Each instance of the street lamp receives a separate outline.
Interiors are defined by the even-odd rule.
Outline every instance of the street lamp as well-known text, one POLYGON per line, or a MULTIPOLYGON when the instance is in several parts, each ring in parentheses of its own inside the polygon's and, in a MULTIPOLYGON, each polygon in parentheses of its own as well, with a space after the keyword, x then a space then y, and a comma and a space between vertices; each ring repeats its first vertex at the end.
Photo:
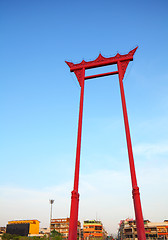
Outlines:
POLYGON ((53 198, 52 200, 49 200, 50 204, 51 204, 50 217, 50 235, 51 233, 51 226, 52 212, 52 206, 54 202, 53 198))

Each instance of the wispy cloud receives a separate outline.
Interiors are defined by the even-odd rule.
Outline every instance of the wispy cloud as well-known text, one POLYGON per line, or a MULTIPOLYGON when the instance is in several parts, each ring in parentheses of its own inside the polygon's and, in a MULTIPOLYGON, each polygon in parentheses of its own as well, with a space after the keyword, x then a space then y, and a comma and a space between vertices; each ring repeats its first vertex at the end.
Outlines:
POLYGON ((148 157, 165 154, 168 154, 168 143, 153 143, 155 144, 147 143, 142 143, 144 144, 140 144, 134 147, 134 154, 138 155, 142 155, 148 157))
MULTIPOLYGON (((109 170, 101 170, 93 171, 89 174, 80 174, 80 190, 79 219, 82 221, 88 219, 101 219, 107 231, 112 232, 117 232, 119 220, 129 217, 134 217, 134 213, 132 197, 132 190, 129 169, 109 170)), ((42 189, 26 189, 17 187, 5 186, 0 186, 1 196, 0 210, 1 214, 0 225, 6 225, 7 221, 13 219, 27 219, 36 218, 41 221, 41 226, 49 226, 49 216, 50 212, 49 199, 53 198, 55 200, 53 208, 53 218, 69 217, 71 193, 73 186, 73 181, 69 181, 55 186, 42 189)), ((144 167, 144 164, 138 166, 138 181, 140 188, 141 198, 144 211, 144 216, 152 221, 156 220, 161 221, 165 219, 165 214, 168 210, 167 206, 168 196, 166 189, 168 182, 167 175, 168 169, 168 165, 161 165, 159 169, 149 164, 144 167), (165 196, 161 198, 160 196, 165 196)), ((163 152, 167 151, 167 148, 160 148, 157 152, 163 152)), ((142 153, 145 151, 139 151, 142 153)))
POLYGON ((69 212, 68 200, 70 199, 70 182, 56 186, 46 188, 42 189, 26 189, 15 186, 0 186, 1 197, 0 200, 0 210, 1 214, 0 225, 6 225, 9 220, 16 219, 39 219, 42 226, 49 226, 49 211, 50 213, 49 199, 55 199, 53 210, 53 217, 59 218, 64 216, 67 217, 69 212))

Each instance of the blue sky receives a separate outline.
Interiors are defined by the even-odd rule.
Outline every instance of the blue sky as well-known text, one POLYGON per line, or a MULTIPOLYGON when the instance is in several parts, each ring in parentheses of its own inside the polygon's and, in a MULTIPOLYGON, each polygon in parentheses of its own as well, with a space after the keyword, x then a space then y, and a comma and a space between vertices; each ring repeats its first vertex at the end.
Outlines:
MULTIPOLYGON (((80 88, 74 74, 70 72, 64 61, 71 61, 77 63, 84 59, 88 61, 93 60, 101 53, 105 57, 113 56, 118 52, 124 55, 137 46, 139 47, 127 69, 124 80, 124 84, 137 176, 141 194, 144 218, 155 222, 162 221, 167 218, 168 209, 167 205, 168 197, 167 189, 168 179, 167 175, 168 169, 168 73, 167 68, 168 44, 168 19, 167 10, 168 4, 166 0, 156 1, 82 1, 2 0, 0 4, 0 27, 1 31, 0 44, 0 110, 1 114, 0 123, 0 155, 1 163, 0 186, 0 226, 6 225, 8 220, 38 218, 41 222, 41 226, 49 226, 49 198, 55 199, 52 216, 56 218, 69 216, 70 202, 70 193, 72 189, 74 169, 80 88)), ((126 144, 119 88, 117 75, 86 81, 85 88, 80 179, 80 204, 79 219, 82 221, 86 219, 101 219, 109 233, 116 232, 120 220, 129 217, 134 218, 134 214, 131 193, 131 185, 126 144)))

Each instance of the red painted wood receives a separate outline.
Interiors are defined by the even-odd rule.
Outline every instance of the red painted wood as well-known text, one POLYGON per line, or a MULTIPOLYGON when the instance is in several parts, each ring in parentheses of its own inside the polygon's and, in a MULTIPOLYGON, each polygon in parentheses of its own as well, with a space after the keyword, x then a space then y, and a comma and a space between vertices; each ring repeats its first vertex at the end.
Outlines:
POLYGON ((79 183, 80 156, 81 145, 82 125, 83 106, 84 92, 84 84, 85 80, 93 78, 106 76, 115 74, 119 74, 119 81, 121 96, 125 128, 127 144, 129 160, 131 177, 132 185, 132 190, 133 198, 135 213, 137 227, 138 239, 141 240, 146 240, 144 225, 141 205, 139 189, 137 185, 136 173, 135 170, 133 154, 129 126, 125 97, 123 84, 123 80, 125 72, 129 62, 133 60, 133 56, 137 48, 135 48, 126 55, 122 55, 118 54, 114 57, 106 58, 100 54, 96 60, 87 62, 83 60, 80 64, 75 64, 70 62, 66 62, 70 68, 70 71, 75 73, 76 76, 81 87, 80 104, 79 111, 78 134, 77 140, 76 159, 75 168, 74 187, 71 198, 70 224, 69 229, 69 236, 68 240, 76 240, 77 238, 78 211, 79 205, 79 195, 78 191, 79 183), (85 69, 95 68, 108 65, 112 65, 116 63, 118 67, 118 71, 111 72, 88 76, 85 76, 85 69))

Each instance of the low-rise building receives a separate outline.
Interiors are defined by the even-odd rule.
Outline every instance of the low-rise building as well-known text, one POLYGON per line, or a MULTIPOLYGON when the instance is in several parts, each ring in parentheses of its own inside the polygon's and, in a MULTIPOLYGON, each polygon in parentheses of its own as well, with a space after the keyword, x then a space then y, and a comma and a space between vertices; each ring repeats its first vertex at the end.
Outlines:
POLYGON ((105 230, 101 221, 91 220, 86 220, 85 222, 84 220, 83 227, 83 238, 84 240, 99 239, 106 239, 107 235, 107 232, 105 230))
POLYGON ((42 227, 44 228, 40 228, 40 232, 38 233, 49 236, 50 234, 50 228, 48 227, 49 228, 46 227, 42 227))
POLYGON ((35 219, 36 220, 20 220, 8 221, 7 227, 6 229, 6 233, 15 234, 22 236, 26 236, 37 235, 39 234, 39 227, 40 221, 39 221, 35 219))
MULTIPOLYGON (((68 239, 69 227, 70 218, 60 218, 58 219, 51 219, 51 231, 54 230, 55 230, 60 233, 61 233, 64 239, 68 239)), ((78 236, 78 239, 81 239, 81 224, 78 220, 77 232, 78 236)))
MULTIPOLYGON (((168 220, 166 220, 163 222, 151 222, 148 220, 144 220, 144 225, 145 229, 146 239, 158 239, 156 240, 163 239, 168 239, 168 220)), ((136 221, 132 219, 128 219, 120 221, 119 227, 118 238, 120 240, 125 240, 123 239, 130 240, 138 240, 137 235, 136 221)))
POLYGON ((0 227, 0 234, 6 233, 6 227, 0 227))

